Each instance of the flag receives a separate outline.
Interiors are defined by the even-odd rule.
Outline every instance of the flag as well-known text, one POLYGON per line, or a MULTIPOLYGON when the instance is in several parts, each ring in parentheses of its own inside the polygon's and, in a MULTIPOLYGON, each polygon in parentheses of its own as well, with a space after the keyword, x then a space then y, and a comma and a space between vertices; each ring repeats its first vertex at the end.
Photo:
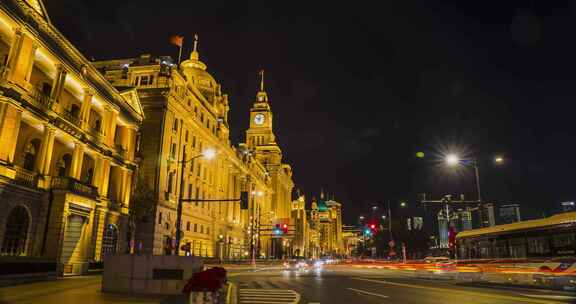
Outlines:
POLYGON ((183 43, 183 41, 184 37, 179 35, 174 35, 170 37, 170 43, 171 43, 177 46, 182 47, 183 43))

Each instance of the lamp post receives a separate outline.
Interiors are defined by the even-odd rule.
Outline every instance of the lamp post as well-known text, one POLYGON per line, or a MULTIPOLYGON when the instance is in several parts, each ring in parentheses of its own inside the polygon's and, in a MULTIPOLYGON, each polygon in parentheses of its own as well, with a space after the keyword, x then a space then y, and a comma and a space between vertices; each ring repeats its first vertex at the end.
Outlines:
POLYGON ((191 159, 186 159, 186 148, 184 145, 182 159, 180 162, 180 184, 178 202, 177 208, 176 231, 176 242, 175 254, 179 256, 180 247, 180 243, 182 231, 181 232, 182 210, 184 190, 184 175, 185 167, 186 163, 198 158, 203 157, 208 160, 213 159, 216 155, 216 151, 210 148, 205 150, 201 153, 190 158, 191 159))
MULTIPOLYGON (((447 165, 452 167, 458 165, 471 166, 474 170, 475 183, 477 195, 477 200, 480 211, 480 217, 483 227, 485 222, 484 215, 483 204, 480 185, 479 168, 477 159, 474 157, 470 158, 462 159, 456 154, 448 154, 445 159, 447 165)), ((494 157, 494 162, 497 164, 501 164, 504 162, 504 158, 501 156, 494 157)))

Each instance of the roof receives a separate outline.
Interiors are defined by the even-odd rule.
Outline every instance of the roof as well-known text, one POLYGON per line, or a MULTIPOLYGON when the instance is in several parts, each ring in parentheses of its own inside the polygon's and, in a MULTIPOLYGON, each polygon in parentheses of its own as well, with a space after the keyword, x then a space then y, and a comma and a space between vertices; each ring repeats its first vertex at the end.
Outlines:
POLYGON ((555 215, 547 218, 523 221, 509 224, 499 225, 491 227, 469 230, 459 232, 456 237, 458 238, 478 236, 487 235, 498 234, 517 231, 532 230, 540 228, 544 228, 554 226, 570 224, 576 226, 576 212, 568 212, 555 215))

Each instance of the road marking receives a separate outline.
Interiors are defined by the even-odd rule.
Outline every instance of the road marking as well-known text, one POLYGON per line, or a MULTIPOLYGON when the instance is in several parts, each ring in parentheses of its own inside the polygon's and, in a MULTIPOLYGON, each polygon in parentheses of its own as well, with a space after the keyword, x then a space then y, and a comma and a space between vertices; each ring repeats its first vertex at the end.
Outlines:
POLYGON ((242 303, 265 304, 294 304, 299 303, 300 299, 300 294, 293 290, 283 289, 245 289, 243 288, 239 290, 239 303, 244 304, 242 303))
POLYGON ((478 292, 453 289, 447 288, 433 287, 427 286, 393 282, 387 281, 376 280, 363 278, 351 278, 357 280, 377 283, 402 287, 411 288, 415 288, 428 290, 446 293, 458 293, 471 296, 479 296, 498 299, 505 300, 518 301, 522 302, 544 304, 553 304, 562 303, 555 301, 543 300, 535 298, 524 298, 516 296, 511 296, 495 294, 490 294, 478 292))
POLYGON ((555 295, 543 295, 525 294, 519 294, 519 295, 527 297, 539 298, 546 299, 566 300, 572 300, 576 299, 576 296, 555 295))
POLYGON ((379 294, 378 293, 374 293, 362 290, 351 288, 346 288, 353 291, 354 291, 358 293, 370 295, 384 298, 388 298, 388 296, 379 294))

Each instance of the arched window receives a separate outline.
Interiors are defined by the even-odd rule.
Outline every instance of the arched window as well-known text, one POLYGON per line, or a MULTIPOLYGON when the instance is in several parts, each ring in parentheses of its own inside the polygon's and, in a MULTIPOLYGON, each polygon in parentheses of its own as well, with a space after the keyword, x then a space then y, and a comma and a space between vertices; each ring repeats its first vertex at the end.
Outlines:
POLYGON ((75 118, 79 118, 80 108, 78 105, 74 104, 72 104, 70 110, 70 115, 75 118))
POLYGON ((71 164, 72 157, 70 154, 66 154, 56 163, 56 168, 58 176, 63 177, 68 175, 71 164))
POLYGON ((38 139, 34 139, 32 140, 26 144, 24 151, 23 158, 23 168, 27 170, 31 171, 34 169, 34 165, 36 160, 36 156, 39 150, 40 144, 40 140, 38 139))
POLYGON ((105 229, 104 232, 102 243, 102 257, 106 256, 107 255, 114 254, 117 250, 118 236, 118 232, 117 227, 111 224, 108 224, 105 229))
POLYGON ((21 255, 25 253, 25 249, 29 222, 29 216, 26 209, 20 205, 12 209, 7 219, 5 232, 2 244, 1 253, 11 255, 21 255))

